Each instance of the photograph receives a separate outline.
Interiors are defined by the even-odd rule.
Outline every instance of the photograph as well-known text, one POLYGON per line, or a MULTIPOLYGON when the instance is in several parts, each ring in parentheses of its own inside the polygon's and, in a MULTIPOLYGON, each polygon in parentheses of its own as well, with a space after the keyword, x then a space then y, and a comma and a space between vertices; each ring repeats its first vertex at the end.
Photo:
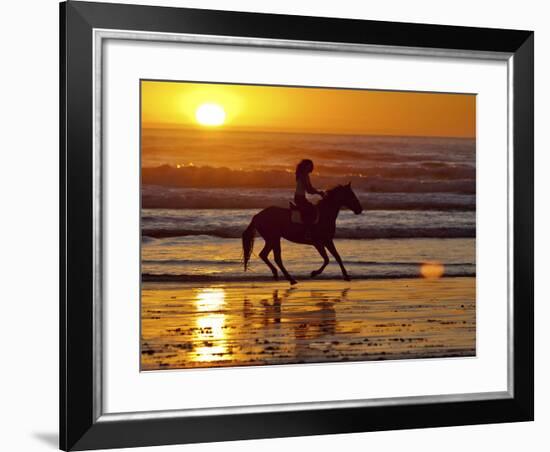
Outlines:
MULTIPOLYGON (((58 95, 59 114, 35 114, 33 135, 26 120, 12 147, 16 151, 26 139, 41 157, 29 158, 28 152, 7 152, 25 161, 7 168, 22 168, 59 186, 56 197, 16 169, 8 172, 13 193, 29 190, 30 202, 13 201, 32 217, 28 221, 12 215, 17 233, 10 235, 20 259, 6 259, 37 287, 58 289, 59 311, 51 310, 40 295, 36 329, 44 340, 58 321, 57 360, 44 353, 40 365, 26 357, 20 369, 58 364, 53 380, 40 383, 51 403, 27 406, 15 397, 12 411, 41 416, 55 423, 32 433, 34 443, 58 440, 62 451, 178 445, 235 448, 258 441, 280 449, 279 438, 300 448, 320 438, 323 450, 358 437, 384 445, 398 433, 410 449, 408 429, 426 432, 420 444, 457 444, 461 449, 486 442, 511 450, 525 446, 525 435, 540 443, 541 427, 535 420, 535 299, 534 174, 535 138, 534 27, 538 24, 516 7, 511 15, 456 10, 448 19, 428 8, 343 9, 296 8, 294 4, 226 10, 218 5, 121 4, 105 2, 63 1, 56 7, 57 33, 48 34, 52 21, 39 13, 41 40, 30 39, 33 48, 52 39, 59 79, 47 93, 58 95), (36 233, 36 219, 54 211, 48 202, 58 203, 58 250, 46 253, 45 269, 57 255, 60 275, 29 273, 19 237, 49 246, 57 241, 36 233), (56 160, 45 151, 50 135, 60 151, 56 160), (469 443, 447 440, 454 427, 469 443), (58 422, 49 413, 52 406, 59 408, 58 422), (31 225, 31 234, 20 234, 23 226, 31 225)), ((17 58, 22 74, 33 74, 49 55, 45 50, 38 58, 17 58)), ((29 108, 15 89, 14 117, 27 118, 29 108)), ((21 322, 12 322, 17 328, 9 337, 21 337, 21 322)), ((12 284, 17 301, 24 284, 12 284)), ((30 81, 28 86, 43 93, 43 86, 30 81)), ((21 444, 21 432, 15 429, 14 444, 21 444)))
POLYGON ((141 213, 141 371, 182 369, 476 356, 476 94, 466 93, 409 92, 327 87, 278 86, 162 80, 140 80, 141 213))

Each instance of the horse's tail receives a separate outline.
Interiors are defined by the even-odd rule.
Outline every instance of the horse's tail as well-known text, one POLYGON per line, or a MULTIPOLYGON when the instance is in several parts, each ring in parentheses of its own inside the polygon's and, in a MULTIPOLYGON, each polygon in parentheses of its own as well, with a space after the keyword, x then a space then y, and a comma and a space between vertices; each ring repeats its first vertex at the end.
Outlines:
POLYGON ((253 250, 254 242, 254 237, 256 228, 255 227, 255 217, 254 217, 242 235, 243 256, 244 270, 247 271, 250 258, 253 250))

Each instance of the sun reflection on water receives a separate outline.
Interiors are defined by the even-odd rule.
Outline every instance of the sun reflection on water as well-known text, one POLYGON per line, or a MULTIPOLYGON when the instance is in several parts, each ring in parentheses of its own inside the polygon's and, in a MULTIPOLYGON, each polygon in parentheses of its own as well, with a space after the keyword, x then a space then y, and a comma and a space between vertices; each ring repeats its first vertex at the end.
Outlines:
POLYGON ((197 310, 196 325, 193 340, 196 345, 195 350, 194 360, 200 362, 209 362, 222 360, 227 352, 226 335, 224 329, 227 315, 217 312, 225 306, 225 292, 223 288, 206 288, 197 292, 194 300, 197 310))

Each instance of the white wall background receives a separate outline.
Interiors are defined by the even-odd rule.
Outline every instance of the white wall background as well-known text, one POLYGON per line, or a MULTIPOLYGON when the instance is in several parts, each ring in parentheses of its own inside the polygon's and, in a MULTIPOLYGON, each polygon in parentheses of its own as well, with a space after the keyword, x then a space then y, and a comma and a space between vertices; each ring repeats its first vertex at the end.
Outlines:
MULTIPOLYGON (((57 449, 58 383, 58 40, 58 6, 56 0, 5 1, 0 7, 1 26, 0 113, 0 280, 2 284, 0 294, 0 381, 0 449, 8 451, 34 451, 57 449)), ((548 450, 547 428, 550 424, 550 367, 545 346, 550 343, 550 290, 544 284, 549 246, 549 218, 545 194, 550 190, 548 175, 550 141, 548 133, 550 90, 550 34, 546 4, 536 0, 463 0, 459 2, 443 2, 436 0, 386 0, 382 2, 364 2, 349 0, 272 0, 260 2, 253 0, 180 0, 135 1, 134 3, 174 6, 385 20, 510 28, 535 30, 536 52, 536 233, 536 421, 532 423, 476 426, 237 442, 151 448, 151 451, 222 451, 339 450, 356 451, 371 450, 444 451, 484 450, 513 451, 520 450, 539 451, 548 450)))

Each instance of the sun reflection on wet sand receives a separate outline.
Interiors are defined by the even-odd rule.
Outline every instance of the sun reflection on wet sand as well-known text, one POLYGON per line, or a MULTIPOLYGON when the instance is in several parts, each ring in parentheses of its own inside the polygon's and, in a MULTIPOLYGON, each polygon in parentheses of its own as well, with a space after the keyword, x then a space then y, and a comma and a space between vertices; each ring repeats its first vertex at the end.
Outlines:
POLYGON ((225 292, 223 288, 204 288, 197 291, 195 298, 195 302, 198 311, 213 311, 221 309, 225 303, 225 292))
POLYGON ((209 362, 222 360, 227 352, 227 347, 225 343, 226 336, 224 330, 226 319, 226 315, 222 313, 212 313, 212 311, 220 311, 225 306, 225 292, 223 288, 207 288, 198 290, 195 298, 195 302, 197 311, 196 326, 193 340, 197 345, 194 349, 194 355, 193 360, 199 362, 209 362))
POLYGON ((196 346, 195 349, 194 361, 203 362, 208 362, 221 360, 227 351, 227 348, 224 342, 225 338, 225 334, 223 328, 225 324, 225 314, 208 314, 196 320, 197 330, 196 328, 195 342, 204 344, 201 346, 196 346))

